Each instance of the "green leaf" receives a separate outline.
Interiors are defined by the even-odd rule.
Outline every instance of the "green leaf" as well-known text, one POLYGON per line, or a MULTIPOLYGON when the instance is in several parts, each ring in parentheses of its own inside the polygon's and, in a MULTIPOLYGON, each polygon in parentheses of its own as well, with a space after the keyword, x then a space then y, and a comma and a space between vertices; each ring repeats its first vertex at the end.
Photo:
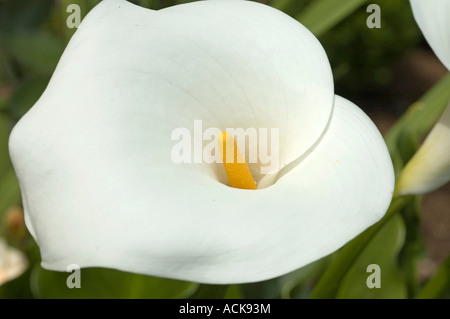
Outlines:
POLYGON ((193 299, 223 299, 227 293, 229 286, 227 285, 217 285, 201 284, 195 292, 195 293, 188 298, 193 299))
POLYGON ((410 106, 405 114, 397 121, 395 125, 386 136, 385 140, 392 157, 397 176, 406 162, 413 154, 419 143, 427 132, 429 132, 445 109, 450 98, 450 74, 448 74, 437 83, 417 102, 410 106))
MULTIPOLYGON (((390 66, 404 59, 405 53, 415 49, 423 37, 413 18, 409 1, 376 0, 368 2, 354 12, 344 20, 325 33, 320 36, 320 41, 325 49, 332 67, 336 86, 343 96, 352 96, 352 100, 369 101, 380 103, 380 97, 391 91, 395 80, 395 73, 390 66), (381 29, 371 29, 367 27, 367 19, 372 13, 367 11, 368 5, 374 3, 379 4, 381 11, 380 19, 381 29)), ((398 92, 399 98, 404 95, 404 92, 398 92)))
POLYGON ((180 281, 147 276, 123 272, 111 269, 95 268, 80 269, 80 278, 81 288, 68 288, 67 283, 68 277, 73 273, 64 273, 45 270, 37 265, 33 270, 31 281, 31 286, 34 297, 38 298, 77 299, 99 299, 112 298, 116 299, 135 298, 161 299, 178 298, 185 298, 191 295, 197 289, 198 284, 180 281))
POLYGON ((284 12, 292 17, 296 16, 302 10, 312 1, 308 0, 274 0, 269 3, 269 5, 275 8, 284 12))
POLYGON ((295 17, 298 20, 316 36, 319 37, 325 33, 362 6, 368 0, 315 0, 303 10, 300 14, 295 17))
POLYGON ((282 11, 286 11, 292 4, 295 1, 293 0, 272 0, 269 5, 277 9, 282 11))
POLYGON ((16 90, 15 90, 10 102, 9 109, 9 114, 11 118, 17 121, 33 106, 40 97, 44 91, 48 83, 49 78, 45 77, 34 76, 23 82, 16 90))
MULTIPOLYGON (((419 104, 413 104, 395 125, 387 136, 386 141, 394 163, 399 163, 403 162, 399 148, 398 141, 403 134, 416 135, 418 136, 424 134, 437 120, 440 115, 443 111, 450 95, 450 73, 432 87, 433 88, 422 97, 419 104), (410 122, 415 127, 415 131, 410 128, 410 122)), ((394 197, 390 207, 384 217, 376 224, 369 228, 334 254, 333 259, 325 272, 316 285, 310 297, 313 298, 331 298, 335 297, 341 282, 360 254, 385 223, 408 204, 413 197, 394 197)), ((399 174, 401 167, 396 166, 396 173, 399 174)))
POLYGON ((379 231, 361 253, 344 278, 337 293, 337 298, 344 299, 382 299, 393 298, 398 299, 407 297, 407 287, 406 282, 397 263, 397 257, 405 241, 405 237, 406 231, 404 222, 400 216, 396 215, 387 223, 379 231), (380 266, 380 288, 369 288, 366 282, 368 277, 372 275, 372 271, 367 272, 367 267, 373 264, 380 266))
POLYGON ((23 32, 19 33, 12 33, 7 35, 5 41, 8 46, 8 53, 21 65, 24 70, 37 74, 50 77, 53 72, 64 50, 64 43, 55 36, 48 33, 40 32, 23 32))
POLYGON ((25 30, 23 29, 31 30, 36 28, 46 21, 54 5, 55 0, 42 0, 38 1, 32 0, 9 0, 9 1, 0 1, 0 27, 3 29, 25 30))

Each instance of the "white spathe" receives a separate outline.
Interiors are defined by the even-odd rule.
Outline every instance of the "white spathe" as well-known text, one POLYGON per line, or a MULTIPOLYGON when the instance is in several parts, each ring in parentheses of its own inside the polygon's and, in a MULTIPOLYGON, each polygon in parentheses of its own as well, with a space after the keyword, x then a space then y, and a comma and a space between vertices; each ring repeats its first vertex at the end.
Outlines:
POLYGON ((414 17, 425 38, 441 62, 450 70, 450 0, 410 0, 411 5, 414 17))
POLYGON ((10 138, 10 152, 22 191, 27 225, 40 247, 43 267, 64 272, 69 264, 77 264, 82 267, 99 266, 164 277, 207 283, 236 283, 260 281, 287 273, 335 251, 383 216, 390 202, 394 186, 394 174, 389 154, 381 135, 367 116, 351 102, 334 95, 331 70, 325 52, 315 37, 298 22, 271 7, 253 2, 224 0, 195 2, 158 11, 147 10, 121 0, 101 1, 84 20, 65 51, 45 92, 36 104, 15 127, 10 138), (203 120, 203 127, 234 128, 280 128, 280 167, 298 161, 270 187, 254 191, 229 188, 221 178, 219 165, 172 163, 170 155, 174 142, 170 139, 172 130, 181 127, 192 128, 193 120, 203 120))
POLYGON ((12 280, 18 277, 23 274, 28 267, 28 262, 26 256, 20 251, 14 248, 9 246, 3 238, 0 238, 0 286, 7 282, 12 280))
MULTIPOLYGON (((450 179, 450 106, 448 106, 417 152, 407 164, 399 177, 397 188, 400 195, 417 194, 424 194, 432 191, 446 184, 450 179)), ((410 0, 414 16, 420 28, 431 47, 438 57, 447 68, 450 69, 450 1, 446 0, 431 0, 427 1, 415 0, 410 0)))

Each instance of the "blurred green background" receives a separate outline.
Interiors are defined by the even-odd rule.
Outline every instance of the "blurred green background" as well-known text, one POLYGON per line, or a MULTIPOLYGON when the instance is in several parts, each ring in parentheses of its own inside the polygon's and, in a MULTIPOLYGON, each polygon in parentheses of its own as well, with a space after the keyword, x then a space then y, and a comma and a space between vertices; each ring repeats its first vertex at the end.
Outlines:
MULTIPOLYGON (((63 51, 75 30, 65 26, 70 13, 65 10, 70 3, 79 4, 83 18, 100 0, 0 0, 0 237, 6 238, 10 245, 26 252, 30 266, 24 275, 0 287, 0 298, 182 298, 193 297, 268 298, 307 298, 332 257, 327 257, 288 275, 261 283, 217 287, 155 278, 101 269, 82 269, 82 289, 67 289, 66 284, 67 273, 57 273, 44 270, 39 266, 40 259, 38 248, 24 227, 19 187, 8 156, 7 141, 11 128, 33 105, 45 89, 63 51)), ((385 135, 398 118, 436 82, 445 75, 446 71, 427 46, 413 18, 408 0, 351 0, 345 1, 287 0, 260 1, 280 9, 301 22, 317 35, 328 54, 335 78, 336 93, 353 101, 365 110, 385 135), (381 29, 369 29, 365 23, 369 14, 366 10, 368 3, 377 3, 381 9, 381 29)), ((397 215, 389 221, 364 250, 343 280, 336 294, 336 298, 411 298, 417 296, 424 283, 437 273, 438 266, 449 256, 450 248, 449 186, 424 197, 416 197, 397 215), (365 283, 368 275, 364 268, 371 263, 379 264, 383 272, 383 289, 368 289, 365 283)), ((190 1, 161 0, 136 0, 131 2, 154 10, 190 1)), ((403 151, 401 161, 405 161, 414 153, 414 149, 403 151)), ((445 289, 440 295, 448 297, 450 293, 445 289)))

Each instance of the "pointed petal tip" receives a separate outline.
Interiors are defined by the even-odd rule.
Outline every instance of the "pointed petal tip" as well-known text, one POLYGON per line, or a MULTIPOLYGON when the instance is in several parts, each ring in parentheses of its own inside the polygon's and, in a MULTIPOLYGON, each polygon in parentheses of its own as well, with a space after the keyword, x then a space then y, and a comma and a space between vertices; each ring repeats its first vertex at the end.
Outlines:
POLYGON ((428 193, 433 191, 444 185, 450 181, 450 103, 439 119, 418 150, 406 165, 399 177, 397 184, 398 195, 419 195, 428 193))

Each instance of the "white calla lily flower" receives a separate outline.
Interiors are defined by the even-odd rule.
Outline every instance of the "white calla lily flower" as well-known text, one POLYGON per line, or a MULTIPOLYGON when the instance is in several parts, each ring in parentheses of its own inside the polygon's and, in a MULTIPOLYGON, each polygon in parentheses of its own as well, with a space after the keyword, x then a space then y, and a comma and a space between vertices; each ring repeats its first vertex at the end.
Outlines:
POLYGON ((100 3, 84 20, 68 45, 46 90, 34 107, 16 125, 10 138, 10 152, 22 191, 27 225, 40 247, 43 267, 64 272, 69 264, 77 264, 83 267, 105 267, 151 275, 207 283, 236 283, 260 281, 287 273, 335 251, 382 217, 390 202, 394 186, 394 175, 391 160, 382 136, 367 116, 351 102, 334 95, 331 69, 323 48, 314 36, 294 19, 271 7, 253 2, 221 0, 196 2, 156 11, 141 8, 121 0, 108 0, 100 3), (223 165, 174 163, 171 159, 171 132, 178 127, 191 128, 195 120, 202 120, 203 127, 230 128, 279 128, 280 174, 274 184, 259 190, 246 190, 229 187, 220 176, 223 165))
MULTIPOLYGON (((450 106, 448 106, 417 152, 407 164, 399 177, 397 189, 400 195, 419 194, 424 194, 432 191, 446 184, 450 179, 450 106)), ((446 67, 450 70, 450 1, 446 0, 432 0, 428 1, 416 0, 410 0, 414 16, 424 36, 437 56, 446 67)))
POLYGON ((17 278, 18 277, 23 274, 28 267, 28 262, 26 256, 20 251, 7 245, 6 241, 0 237, 0 286, 7 282, 17 278))

